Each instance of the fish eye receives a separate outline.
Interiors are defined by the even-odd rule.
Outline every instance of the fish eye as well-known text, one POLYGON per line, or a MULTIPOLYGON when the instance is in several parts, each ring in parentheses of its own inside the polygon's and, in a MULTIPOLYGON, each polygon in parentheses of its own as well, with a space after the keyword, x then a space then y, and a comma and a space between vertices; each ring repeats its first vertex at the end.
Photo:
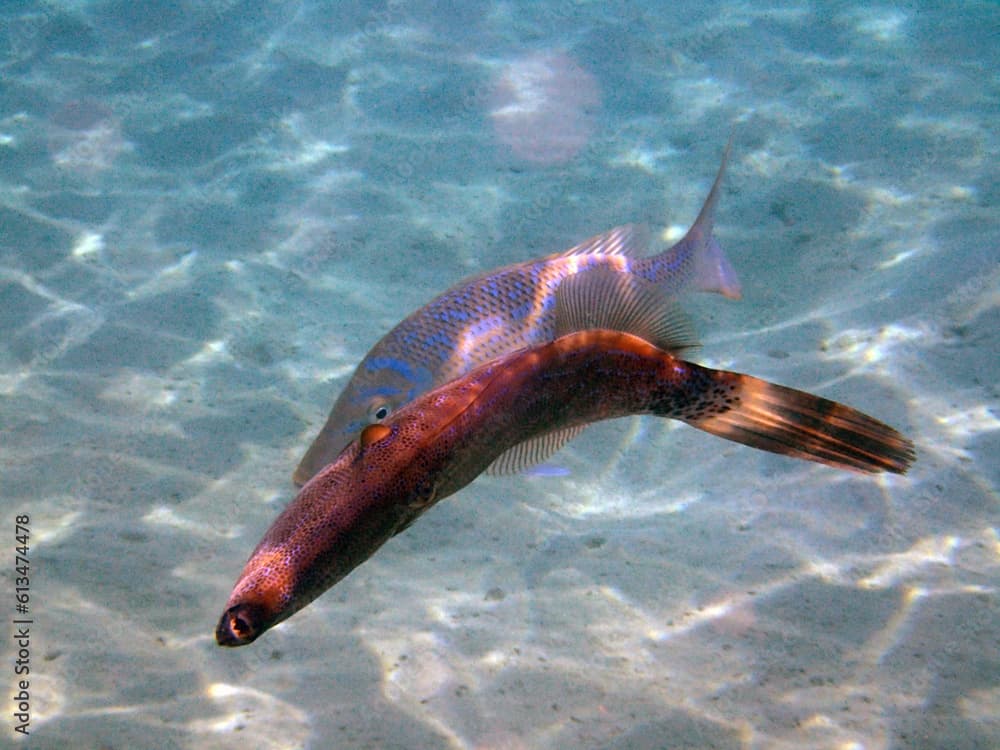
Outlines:
POLYGON ((390 414, 390 405, 386 403, 375 403, 369 408, 368 413, 370 419, 374 422, 379 422, 385 419, 390 414))

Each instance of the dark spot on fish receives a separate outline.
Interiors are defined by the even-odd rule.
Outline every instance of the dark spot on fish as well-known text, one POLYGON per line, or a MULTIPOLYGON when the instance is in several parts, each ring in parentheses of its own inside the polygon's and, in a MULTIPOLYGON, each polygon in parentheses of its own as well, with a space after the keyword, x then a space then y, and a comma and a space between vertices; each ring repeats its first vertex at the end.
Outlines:
POLYGON ((597 535, 586 540, 586 546, 591 549, 596 549, 602 547, 606 543, 606 539, 597 535))
POLYGON ((484 597, 484 601, 502 601, 505 597, 505 593, 502 589, 498 587, 494 587, 487 591, 484 597))
POLYGON ((778 349, 772 349, 767 352, 768 356, 775 359, 783 359, 787 358, 791 355, 786 351, 778 349))

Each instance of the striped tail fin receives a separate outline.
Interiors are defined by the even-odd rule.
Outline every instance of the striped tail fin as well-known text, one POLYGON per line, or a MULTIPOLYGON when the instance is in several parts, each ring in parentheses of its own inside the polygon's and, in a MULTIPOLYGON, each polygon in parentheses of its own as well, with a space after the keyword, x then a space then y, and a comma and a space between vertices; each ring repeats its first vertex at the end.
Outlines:
POLYGON ((807 393, 741 374, 718 371, 713 376, 724 392, 720 397, 726 410, 719 413, 716 405, 699 415, 683 418, 692 426, 720 437, 759 449, 856 471, 905 473, 915 459, 914 444, 893 428, 851 407, 807 393))

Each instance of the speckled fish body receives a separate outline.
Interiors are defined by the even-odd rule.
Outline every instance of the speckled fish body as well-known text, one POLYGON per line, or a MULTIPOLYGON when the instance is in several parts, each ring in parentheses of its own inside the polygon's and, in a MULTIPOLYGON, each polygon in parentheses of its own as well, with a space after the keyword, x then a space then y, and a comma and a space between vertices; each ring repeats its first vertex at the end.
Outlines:
MULTIPOLYGON (((460 282, 402 321, 375 344, 354 372, 335 403, 326 422, 293 473, 293 481, 300 486, 334 459, 365 425, 379 421, 425 391, 456 378, 492 358, 555 339, 554 298, 560 284, 569 277, 598 268, 635 276, 655 286, 664 297, 675 297, 688 290, 717 292, 733 299, 740 296, 740 286, 734 271, 712 234, 714 209, 717 203, 726 162, 724 157, 712 188, 695 223, 681 240, 663 252, 646 258, 634 257, 645 245, 641 230, 629 224, 598 235, 560 254, 501 268, 460 282)), ((601 317, 606 307, 592 310, 591 327, 614 327, 601 317)))
POLYGON ((437 501, 465 487, 510 446, 554 430, 625 415, 648 414, 678 419, 709 433, 759 449, 864 472, 905 472, 914 457, 912 443, 888 426, 847 406, 742 374, 709 369, 682 360, 636 336, 618 331, 590 330, 566 335, 548 343, 498 358, 410 402, 380 424, 368 425, 340 456, 306 484, 268 530, 247 563, 227 603, 215 633, 219 645, 242 646, 317 598, 437 501))

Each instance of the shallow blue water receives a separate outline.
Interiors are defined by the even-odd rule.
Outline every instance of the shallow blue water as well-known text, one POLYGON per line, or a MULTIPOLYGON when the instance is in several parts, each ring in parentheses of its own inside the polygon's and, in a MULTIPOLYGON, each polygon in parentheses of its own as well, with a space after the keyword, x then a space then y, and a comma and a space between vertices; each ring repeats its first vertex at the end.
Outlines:
MULTIPOLYGON (((995 3, 939 4, 549 3, 3 3, 0 14, 0 495, 12 557, 16 515, 31 515, 31 735, 25 742, 7 709, 2 739, 28 747, 327 748, 980 748, 1000 746, 1000 569, 997 359, 1000 301, 997 184, 1000 11, 995 3), (633 419, 595 426, 530 477, 484 477, 430 512, 317 602, 245 649, 218 649, 212 629, 244 560, 293 491, 289 476, 356 362, 392 324, 465 275, 562 249, 619 223, 645 222, 668 239, 694 221, 731 132, 736 135, 716 232, 744 282, 741 302, 696 295, 686 303, 703 337, 698 359, 839 399, 901 428, 916 440, 919 460, 907 478, 865 478, 756 452, 662 421, 633 419)), ((0 611, 14 619, 14 570, 6 568, 0 611)), ((12 698, 19 679, 9 667, 2 683, 12 698)))

